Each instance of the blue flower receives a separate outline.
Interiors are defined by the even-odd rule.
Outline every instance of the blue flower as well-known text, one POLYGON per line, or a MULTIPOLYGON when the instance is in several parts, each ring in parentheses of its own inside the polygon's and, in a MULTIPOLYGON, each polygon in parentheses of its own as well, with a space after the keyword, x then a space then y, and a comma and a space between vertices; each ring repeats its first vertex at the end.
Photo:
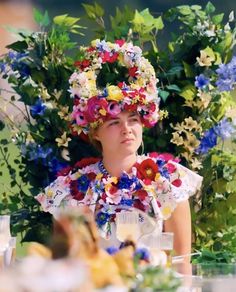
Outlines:
POLYGON ((134 255, 135 257, 141 260, 149 261, 150 259, 150 254, 148 250, 149 249, 143 248, 137 248, 134 255))
POLYGON ((235 131, 235 129, 229 121, 225 118, 226 119, 222 119, 214 128, 215 131, 218 136, 221 137, 222 140, 224 140, 231 137, 231 136, 235 131))
POLYGON ((6 71, 6 63, 2 62, 0 62, 0 72, 3 73, 6 71))
POLYGON ((196 153, 201 154, 206 154, 209 150, 215 146, 216 146, 217 142, 217 135, 214 129, 215 128, 211 128, 204 133, 204 137, 202 138, 199 146, 196 150, 196 153))
POLYGON ((120 205, 129 206, 130 208, 133 204, 133 200, 131 199, 126 199, 122 198, 120 202, 120 205))
POLYGON ((84 192, 86 192, 89 186, 90 182, 90 181, 87 176, 88 175, 83 175, 79 177, 77 181, 78 183, 78 187, 77 187, 79 191, 84 192))
POLYGON ((107 248, 106 247, 106 252, 107 250, 108 254, 112 255, 116 254, 119 250, 119 248, 112 246, 107 248))
POLYGON ((40 159, 45 159, 49 156, 48 155, 52 153, 52 149, 51 148, 43 147, 34 143, 30 143, 27 145, 22 145, 21 150, 22 155, 28 158, 29 162, 30 161, 36 160, 42 158, 40 159))
POLYGON ((66 163, 61 162, 55 157, 54 157, 48 161, 49 170, 55 177, 56 175, 59 171, 69 165, 66 163))
POLYGON ((109 222, 110 216, 110 214, 101 212, 98 212, 96 216, 96 219, 95 219, 98 226, 100 228, 108 222, 109 222))
POLYGON ((136 178, 132 177, 134 178, 128 178, 130 177, 126 174, 122 174, 117 185, 118 188, 121 189, 130 189, 131 187, 134 183, 135 181, 136 183, 136 178))
POLYGON ((230 91, 234 89, 236 81, 236 57, 233 57, 231 61, 227 64, 221 64, 217 70, 216 71, 217 75, 218 73, 218 78, 216 82, 217 88, 218 86, 219 91, 230 91))
POLYGON ((158 158, 156 162, 157 162, 158 168, 160 168, 164 166, 166 162, 162 159, 158 158))
POLYGON ((160 168, 159 171, 162 176, 168 179, 170 178, 169 173, 167 168, 163 167, 164 168, 160 168))
POLYGON ((30 107, 30 112, 32 117, 35 118, 36 116, 40 116, 43 115, 46 109, 45 103, 44 105, 42 101, 40 98, 36 101, 35 105, 30 107))
POLYGON ((209 84, 210 80, 210 79, 203 74, 199 74, 201 75, 195 77, 195 86, 200 89, 202 89, 206 87, 209 84))

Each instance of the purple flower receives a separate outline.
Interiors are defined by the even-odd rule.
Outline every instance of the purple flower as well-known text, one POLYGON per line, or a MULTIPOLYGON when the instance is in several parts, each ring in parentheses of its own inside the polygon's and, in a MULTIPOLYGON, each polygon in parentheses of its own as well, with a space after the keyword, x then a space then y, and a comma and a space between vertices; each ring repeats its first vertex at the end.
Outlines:
POLYGON ((203 74, 199 74, 201 75, 195 77, 195 86, 200 89, 202 89, 206 87, 209 84, 210 80, 210 79, 203 74))
POLYGON ((44 105, 42 101, 40 98, 36 101, 35 105, 31 106, 30 109, 31 116, 34 118, 37 116, 42 116, 44 113, 46 109, 45 103, 44 105))

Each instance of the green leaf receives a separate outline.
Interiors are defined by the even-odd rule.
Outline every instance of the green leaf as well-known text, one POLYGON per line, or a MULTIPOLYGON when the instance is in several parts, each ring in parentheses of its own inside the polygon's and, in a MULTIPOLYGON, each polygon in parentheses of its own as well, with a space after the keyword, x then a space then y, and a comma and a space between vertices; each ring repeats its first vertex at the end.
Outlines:
POLYGON ((222 14, 214 15, 212 18, 212 22, 216 25, 220 24, 222 21, 224 17, 224 13, 220 13, 222 14))
POLYGON ((43 14, 38 10, 34 8, 33 11, 34 18, 36 22, 37 23, 42 26, 46 26, 45 27, 49 25, 50 24, 50 20, 48 14, 48 13, 46 10, 44 14, 43 14))
POLYGON ((193 100, 197 93, 197 90, 195 86, 191 84, 190 84, 186 86, 185 86, 179 94, 181 96, 186 100, 193 100))
POLYGON ((166 102, 167 99, 170 94, 168 91, 162 90, 159 89, 159 95, 164 102, 166 102))
POLYGON ((179 5, 181 6, 177 6, 179 13, 183 15, 188 15, 192 13, 192 11, 190 7, 191 6, 185 5, 179 5))
POLYGON ((187 78, 190 78, 195 76, 195 74, 191 66, 192 65, 190 65, 184 61, 183 60, 184 70, 185 74, 187 78))
POLYGON ((82 3, 82 5, 84 8, 86 12, 86 13, 90 19, 96 19, 96 11, 94 6, 92 5, 82 3))
POLYGON ((28 47, 27 43, 24 41, 18 41, 16 42, 15 42, 7 46, 5 46, 9 49, 16 50, 14 51, 21 52, 27 49, 28 47))
POLYGON ((171 84, 171 85, 166 86, 167 89, 171 91, 180 92, 181 92, 181 91, 180 87, 175 84, 171 84))
POLYGON ((101 6, 95 2, 95 10, 98 17, 102 17, 104 14, 104 9, 101 7, 103 6, 101 6))
POLYGON ((210 2, 208 2, 205 8, 206 15, 207 14, 212 14, 215 10, 215 6, 210 2))

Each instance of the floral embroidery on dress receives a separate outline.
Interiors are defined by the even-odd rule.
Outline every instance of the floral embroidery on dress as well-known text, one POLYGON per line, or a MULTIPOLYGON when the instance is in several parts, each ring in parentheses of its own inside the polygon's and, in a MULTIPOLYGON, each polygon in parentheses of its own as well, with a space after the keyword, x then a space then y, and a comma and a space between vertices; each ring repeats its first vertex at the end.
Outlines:
POLYGON ((115 221, 116 213, 124 209, 136 208, 159 220, 165 220, 169 218, 179 202, 185 200, 196 192, 200 188, 202 179, 200 176, 179 164, 179 160, 168 154, 159 154, 154 152, 146 155, 137 156, 137 160, 129 173, 123 172, 119 178, 110 176, 103 164, 101 159, 95 158, 84 159, 77 163, 74 168, 70 168, 63 172, 63 176, 60 175, 51 185, 46 188, 44 193, 39 194, 36 198, 42 206, 44 211, 47 211, 55 215, 59 207, 87 205, 93 210, 98 227, 103 230, 105 229, 109 233, 111 223, 115 221))

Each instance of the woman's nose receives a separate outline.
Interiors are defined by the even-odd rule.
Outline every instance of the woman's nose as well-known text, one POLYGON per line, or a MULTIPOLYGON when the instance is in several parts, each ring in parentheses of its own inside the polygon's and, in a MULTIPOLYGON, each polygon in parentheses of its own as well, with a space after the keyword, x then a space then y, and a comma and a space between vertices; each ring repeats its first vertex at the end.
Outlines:
POLYGON ((122 125, 122 133, 124 134, 131 133, 131 129, 128 123, 124 122, 122 125))

